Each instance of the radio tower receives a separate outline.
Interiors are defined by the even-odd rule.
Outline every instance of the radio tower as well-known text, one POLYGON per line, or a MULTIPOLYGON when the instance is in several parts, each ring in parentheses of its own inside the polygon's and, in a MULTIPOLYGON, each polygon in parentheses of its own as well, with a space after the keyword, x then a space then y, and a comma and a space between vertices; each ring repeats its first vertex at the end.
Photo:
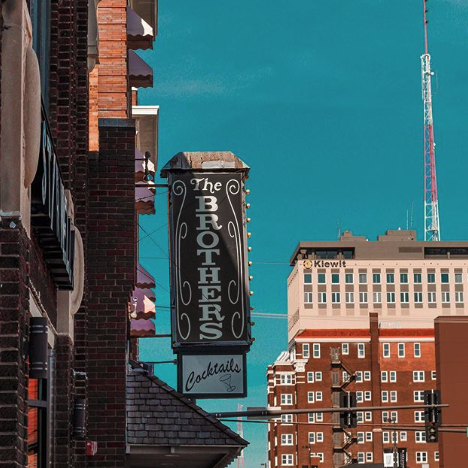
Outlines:
MULTIPOLYGON (((237 432, 240 437, 243 438, 243 427, 242 418, 238 416, 237 428, 237 432)), ((244 459, 243 450, 240 455, 237 458, 237 468, 245 468, 244 465, 244 459)), ((243 405, 239 404, 238 405, 238 412, 242 411, 243 405)))
POLYGON ((433 123, 432 101, 431 78, 434 72, 431 72, 430 57, 428 52, 427 15, 428 11, 426 5, 428 0, 423 0, 424 16, 424 28, 425 52, 421 57, 422 87, 422 96, 424 103, 424 230, 424 241, 440 241, 440 232, 436 170, 435 151, 435 145, 433 123))

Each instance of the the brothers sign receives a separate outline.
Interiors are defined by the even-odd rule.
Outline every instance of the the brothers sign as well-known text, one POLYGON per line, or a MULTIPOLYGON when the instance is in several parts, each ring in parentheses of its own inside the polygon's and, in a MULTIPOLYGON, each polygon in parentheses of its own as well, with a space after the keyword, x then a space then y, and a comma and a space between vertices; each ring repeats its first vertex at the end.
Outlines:
POLYGON ((234 346, 247 348, 251 345, 250 328, 250 310, 246 250, 244 180, 247 170, 214 170, 212 163, 209 170, 197 169, 182 171, 168 171, 170 194, 171 291, 172 301, 172 335, 173 347, 180 350, 192 346, 234 346))

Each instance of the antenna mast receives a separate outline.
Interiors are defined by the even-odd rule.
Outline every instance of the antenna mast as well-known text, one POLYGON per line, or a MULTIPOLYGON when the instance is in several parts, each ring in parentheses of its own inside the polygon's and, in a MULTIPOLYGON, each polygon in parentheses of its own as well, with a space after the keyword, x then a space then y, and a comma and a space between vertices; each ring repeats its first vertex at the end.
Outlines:
MULTIPOLYGON (((243 425, 242 418, 238 416, 237 428, 237 432, 240 437, 243 438, 243 425)), ((245 468, 243 450, 240 455, 237 458, 237 468, 245 468)), ((242 411, 243 407, 243 405, 239 404, 238 405, 238 412, 242 411)))
POLYGON ((435 149, 432 106, 432 99, 431 78, 434 74, 431 71, 430 56, 428 52, 427 15, 428 11, 426 5, 428 0, 423 0, 425 52, 421 57, 422 87, 422 96, 424 103, 424 241, 440 241, 440 236, 439 213, 436 172, 435 149))

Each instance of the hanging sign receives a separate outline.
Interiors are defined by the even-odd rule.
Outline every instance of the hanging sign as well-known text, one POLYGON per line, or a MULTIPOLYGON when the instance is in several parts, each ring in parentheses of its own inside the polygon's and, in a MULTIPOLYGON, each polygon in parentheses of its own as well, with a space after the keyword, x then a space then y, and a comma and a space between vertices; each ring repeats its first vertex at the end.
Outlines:
POLYGON ((245 354, 230 353, 228 354, 190 354, 180 353, 178 356, 178 391, 183 394, 192 398, 234 398, 245 397, 247 388, 246 381, 246 363, 245 354))
POLYGON ((63 183, 49 128, 44 114, 42 120, 42 131, 39 161, 37 171, 31 187, 31 222, 40 245, 43 250, 45 258, 52 276, 59 289, 73 289, 73 270, 75 233, 73 228, 71 219, 68 213, 68 206, 63 183))
POLYGON ((209 172, 198 171, 168 172, 170 192, 170 211, 169 215, 171 254, 172 337, 173 347, 177 349, 193 346, 236 346, 246 348, 251 345, 250 326, 250 309, 247 264, 246 246, 244 174, 240 172, 209 172))

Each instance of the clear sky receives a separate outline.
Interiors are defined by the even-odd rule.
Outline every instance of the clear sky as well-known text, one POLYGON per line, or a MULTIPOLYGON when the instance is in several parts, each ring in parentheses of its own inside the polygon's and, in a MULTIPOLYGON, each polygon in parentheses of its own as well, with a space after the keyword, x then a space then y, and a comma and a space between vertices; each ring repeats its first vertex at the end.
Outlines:
MULTIPOLYGON (((250 165, 251 243, 253 305, 256 311, 286 314, 286 283, 289 259, 299 240, 336 240, 339 228, 374 239, 388 229, 407 228, 407 213, 414 201, 414 225, 421 240, 423 220, 423 119, 421 93, 420 56, 423 51, 422 0, 230 0, 159 0, 159 33, 153 50, 141 54, 154 68, 154 88, 140 91, 140 105, 160 105, 159 168, 179 151, 230 150, 250 165)), ((468 0, 429 0, 430 51, 435 74, 434 115, 442 240, 468 239, 467 192, 468 64, 468 0)), ((237 409, 237 404, 256 406, 266 405, 266 368, 287 346, 287 320, 256 317, 253 332, 256 340, 248 356, 249 398, 239 401, 197 401, 209 411, 237 409)), ((157 333, 169 333, 167 195, 162 187, 157 194, 157 215, 139 217, 142 228, 151 235, 140 242, 141 262, 157 280, 157 333)), ((252 443, 245 453, 245 468, 257 468, 266 460, 266 428, 262 425, 245 423, 243 436, 252 443)), ((172 360, 169 339, 144 339, 141 345, 141 360, 172 360)), ((175 365, 158 365, 157 374, 175 387, 175 365)))

